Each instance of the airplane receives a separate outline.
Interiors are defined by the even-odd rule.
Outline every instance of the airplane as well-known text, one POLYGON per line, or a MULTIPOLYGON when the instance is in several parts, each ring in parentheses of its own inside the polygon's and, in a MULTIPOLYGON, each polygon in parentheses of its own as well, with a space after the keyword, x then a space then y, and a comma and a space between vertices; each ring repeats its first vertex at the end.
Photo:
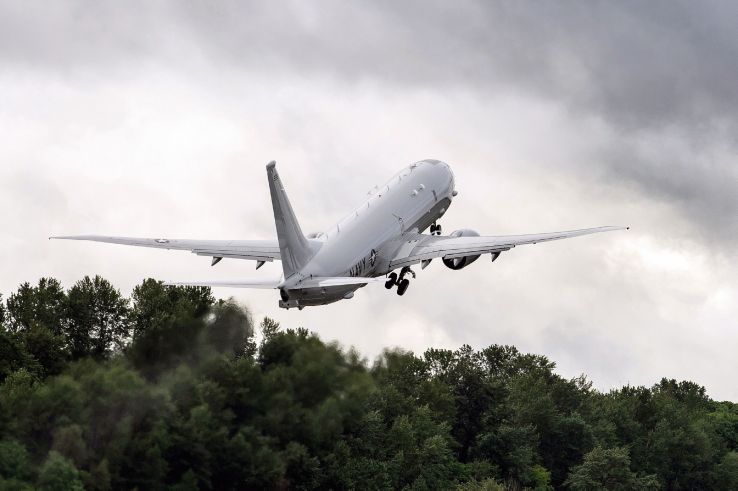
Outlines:
POLYGON ((403 168, 383 186, 374 188, 367 199, 347 216, 330 228, 320 233, 303 234, 273 160, 266 167, 277 237, 271 240, 189 240, 158 238, 141 238, 88 235, 49 237, 53 239, 82 240, 174 250, 188 250, 197 255, 211 257, 213 267, 224 258, 255 260, 257 270, 267 262, 280 260, 284 274, 277 278, 255 278, 226 281, 172 282, 167 285, 278 289, 280 294, 279 307, 287 309, 328 304, 353 297, 356 290, 374 282, 384 282, 387 289, 396 288, 396 293, 401 296, 407 291, 410 282, 408 276, 417 277, 411 266, 417 264, 424 270, 434 258, 440 258, 444 265, 453 270, 459 270, 468 266, 484 254, 490 254, 493 263, 503 253, 517 246, 630 228, 609 226, 549 233, 500 236, 482 236, 472 229, 459 229, 444 237, 439 220, 447 211, 457 193, 454 176, 448 164, 438 160, 426 159, 403 168))

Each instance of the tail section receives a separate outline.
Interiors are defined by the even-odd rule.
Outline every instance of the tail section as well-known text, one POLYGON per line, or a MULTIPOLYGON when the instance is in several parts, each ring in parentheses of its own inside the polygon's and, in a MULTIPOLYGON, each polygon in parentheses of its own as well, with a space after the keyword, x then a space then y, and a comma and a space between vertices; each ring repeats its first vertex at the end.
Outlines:
POLYGON ((266 167, 280 252, 285 280, 301 269, 312 257, 314 253, 308 241, 302 232, 276 169, 276 161, 271 161, 266 167))

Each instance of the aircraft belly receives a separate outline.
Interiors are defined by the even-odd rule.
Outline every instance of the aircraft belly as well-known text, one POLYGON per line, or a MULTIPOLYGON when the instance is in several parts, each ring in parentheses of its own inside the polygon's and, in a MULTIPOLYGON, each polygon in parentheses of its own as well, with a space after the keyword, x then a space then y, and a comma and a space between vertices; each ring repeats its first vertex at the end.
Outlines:
POLYGON ((286 296, 280 301, 279 306, 283 308, 325 305, 349 298, 353 297, 353 292, 364 285, 343 285, 341 286, 333 286, 321 288, 313 288, 291 289, 284 292, 286 296))

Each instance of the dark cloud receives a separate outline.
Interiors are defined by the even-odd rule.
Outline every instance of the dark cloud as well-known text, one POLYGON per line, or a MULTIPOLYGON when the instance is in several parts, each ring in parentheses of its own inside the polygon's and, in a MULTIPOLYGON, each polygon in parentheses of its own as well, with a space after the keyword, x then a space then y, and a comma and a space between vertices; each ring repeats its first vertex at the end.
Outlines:
POLYGON ((81 1, 64 3, 3 2, 0 8, 0 54, 4 62, 45 69, 101 71, 108 65, 134 72, 150 61, 174 68, 204 61, 214 67, 280 74, 299 79, 306 76, 326 76, 354 83, 368 81, 402 89, 427 88, 440 94, 452 88, 470 91, 482 99, 501 91, 521 91, 558 104, 584 118, 601 120, 614 129, 616 144, 602 150, 589 165, 601 166, 607 178, 635 185, 681 210, 707 237, 737 240, 738 195, 735 156, 738 152, 738 7, 732 2, 590 2, 562 4, 543 2, 428 1, 406 2, 186 2, 125 4, 81 1), (674 156, 667 152, 645 155, 640 145, 644 133, 655 147, 667 146, 674 131, 691 146, 688 155, 674 156), (728 148, 716 157, 714 147, 728 148))
POLYGON ((699 126, 715 119, 734 119, 738 113, 738 29, 738 9, 733 2, 588 2, 564 5, 544 2, 425 1, 397 2, 215 2, 127 3, 81 1, 53 4, 3 1, 0 19, 0 52, 6 60, 66 65, 118 60, 122 56, 144 57, 158 52, 177 64, 194 55, 252 69, 282 68, 299 73, 320 72, 353 79, 370 78, 385 83, 438 87, 451 84, 483 91, 506 85, 533 91, 630 126, 651 127, 683 120, 699 126))
MULTIPOLYGON (((598 154, 606 171, 605 177, 618 182, 631 183, 638 187, 638 192, 665 203, 679 210, 681 214, 691 222, 701 241, 710 249, 723 249, 731 255, 735 253, 735 244, 738 240, 738 164, 735 159, 736 147, 716 137, 709 142, 697 142, 691 135, 681 134, 677 136, 669 134, 665 136, 642 138, 632 135, 614 140, 598 154)), ((683 233, 693 233, 691 229, 683 233)))

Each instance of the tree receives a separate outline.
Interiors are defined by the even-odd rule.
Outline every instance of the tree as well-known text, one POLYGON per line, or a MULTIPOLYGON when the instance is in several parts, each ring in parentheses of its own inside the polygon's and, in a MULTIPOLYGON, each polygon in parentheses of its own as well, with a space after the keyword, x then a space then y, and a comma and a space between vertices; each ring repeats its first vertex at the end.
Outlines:
POLYGON ((67 364, 68 354, 66 350, 64 337, 61 335, 55 335, 52 331, 41 325, 35 325, 17 335, 28 353, 40 367, 39 376, 42 378, 53 375, 59 374, 67 364))
POLYGON ((67 335, 72 358, 76 359, 86 356, 91 356, 98 359, 106 358, 115 351, 121 350, 130 336, 130 327, 128 301, 106 280, 97 275, 93 280, 86 276, 75 284, 68 292, 68 300, 69 304, 68 317, 69 326, 67 335))
POLYGON ((371 367, 354 349, 345 351, 336 343, 325 343, 305 329, 282 329, 276 319, 264 319, 260 346, 255 345, 250 312, 231 301, 214 301, 208 289, 169 287, 149 278, 134 290, 131 307, 110 284, 99 278, 85 278, 70 288, 61 311, 58 285, 50 280, 19 287, 12 300, 12 330, 8 311, 0 340, 0 489, 160 489, 357 489, 501 489, 531 488, 540 491, 567 486, 573 489, 640 489, 661 486, 671 489, 738 489, 738 404, 712 401, 698 384, 665 379, 649 388, 628 386, 606 393, 597 392, 584 376, 569 380, 559 377, 547 357, 521 353, 513 347, 494 345, 480 351, 464 345, 459 350, 429 349, 421 356, 398 349, 385 351, 371 367), (48 326, 62 326, 60 334, 48 326), (67 347, 75 353, 70 363, 67 347))
POLYGON ((77 469, 70 461, 54 451, 52 451, 42 466, 40 472, 37 484, 37 488, 41 491, 83 491, 84 488, 77 469))
POLYGON ((641 489, 658 489, 659 485, 656 477, 652 475, 640 477, 630 470, 630 457, 627 449, 622 447, 607 449, 598 446, 585 455, 583 463, 573 468, 564 484, 574 490, 595 490, 602 489, 627 491, 641 489))
POLYGON ((38 286, 32 287, 27 283, 22 284, 17 292, 9 296, 6 326, 20 344, 22 344, 25 352, 34 359, 32 369, 41 377, 58 374, 66 364, 67 355, 65 337, 67 299, 66 294, 57 280, 50 278, 40 278, 38 286))
POLYGON ((66 294, 58 281, 53 278, 41 278, 37 286, 31 287, 28 282, 21 284, 16 293, 10 295, 7 301, 7 323, 9 328, 13 333, 29 329, 34 326, 43 326, 56 336, 64 333, 64 321, 66 316, 67 300, 66 294))
POLYGON ((712 476, 714 489, 738 489, 738 452, 734 451, 730 451, 724 455, 720 463, 713 469, 712 476))
POLYGON ((0 384, 7 377, 17 370, 21 369, 25 369, 37 376, 40 375, 43 369, 38 362, 28 351, 21 337, 17 334, 8 331, 2 326, 0 326, 0 384))
POLYGON ((33 468, 27 451, 24 445, 13 439, 5 438, 0 441, 0 488, 5 489, 9 489, 14 487, 6 481, 7 486, 3 486, 1 479, 12 480, 16 483, 21 483, 30 481, 33 476, 33 468))
POLYGON ((198 347, 201 333, 205 328, 205 315, 213 305, 214 299, 209 288, 170 286, 165 286, 161 281, 147 279, 133 289, 131 315, 133 334, 132 342, 128 348, 127 355, 137 368, 149 376, 153 376, 165 368, 175 364, 198 347))
POLYGON ((148 278, 134 288, 131 299, 132 299, 131 319, 133 323, 133 339, 136 340, 149 330, 164 327, 172 318, 183 317, 199 318, 206 314, 215 302, 209 287, 166 286, 160 281, 148 278))
POLYGON ((232 301, 228 301, 217 305, 213 310, 214 317, 208 324, 206 332, 206 339, 209 345, 213 347, 217 351, 223 353, 228 352, 241 357, 249 348, 249 344, 252 339, 254 334, 253 323, 251 316, 248 310, 240 307, 232 301))
POLYGON ((264 318, 260 324, 260 328, 262 335, 262 342, 267 342, 275 335, 279 332, 280 328, 280 323, 268 317, 264 317, 264 318))

